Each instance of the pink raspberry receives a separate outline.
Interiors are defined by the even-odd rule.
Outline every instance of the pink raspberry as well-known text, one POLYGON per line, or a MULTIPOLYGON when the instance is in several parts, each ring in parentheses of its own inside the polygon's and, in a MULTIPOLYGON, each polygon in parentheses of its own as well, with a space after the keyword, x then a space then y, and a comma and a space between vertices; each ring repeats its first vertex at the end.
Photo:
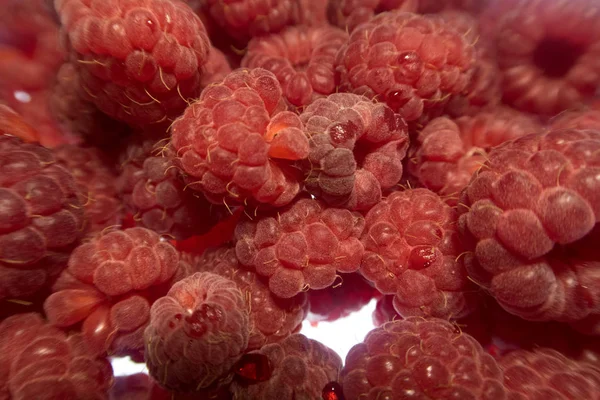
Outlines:
POLYGON ((254 38, 249 42, 246 54, 242 61, 242 66, 249 68, 264 68, 274 73, 281 85, 284 96, 292 106, 302 107, 311 103, 317 98, 323 97, 335 92, 336 88, 334 65, 337 52, 348 40, 347 33, 337 28, 325 25, 316 27, 302 26, 289 27, 279 33, 254 38))
POLYGON ((105 359, 96 357, 90 353, 79 334, 69 335, 49 325, 37 313, 26 313, 7 318, 0 325, 0 398, 15 400, 38 399, 92 399, 97 400, 108 399, 108 392, 113 382, 113 373, 110 363, 105 359))
POLYGON ((409 154, 408 170, 425 187, 439 194, 451 205, 456 204, 461 191, 469 182, 473 173, 479 169, 486 160, 486 153, 496 146, 507 141, 524 135, 541 131, 542 127, 535 119, 527 115, 508 108, 499 108, 493 111, 480 113, 473 116, 467 116, 452 120, 446 117, 437 118, 429 122, 418 134, 412 144, 409 154))
POLYGON ((143 228, 132 228, 122 231, 115 231, 98 236, 74 250, 69 260, 68 266, 54 286, 54 293, 47 298, 44 307, 47 317, 53 325, 64 328, 70 327, 81 322, 81 331, 85 340, 95 353, 122 356, 129 355, 137 359, 143 358, 142 354, 144 346, 143 333, 150 320, 150 308, 154 301, 167 293, 173 281, 182 277, 181 271, 183 267, 178 252, 168 243, 161 240, 158 234, 143 228))
POLYGON ((302 323, 308 311, 307 293, 299 293, 293 297, 284 299, 273 295, 269 289, 267 281, 255 272, 243 268, 238 262, 234 248, 222 247, 206 251, 202 257, 196 262, 196 268, 200 271, 218 274, 235 282, 242 294, 249 313, 250 323, 250 332, 247 350, 256 350, 267 344, 278 342, 301 329, 302 323))
POLYGON ((480 344, 471 336, 463 333, 454 325, 444 320, 413 317, 386 323, 367 334, 364 342, 354 346, 348 353, 342 375, 343 389, 346 400, 386 398, 445 399, 483 400, 494 399, 506 399, 505 389, 502 384, 502 372, 494 359, 484 352, 480 344))
POLYGON ((346 210, 327 207, 319 201, 310 199, 300 199, 286 208, 270 215, 241 221, 236 228, 235 236, 237 257, 242 265, 255 270, 259 274, 269 278, 269 288, 277 297, 290 298, 307 289, 323 289, 333 285, 337 272, 348 273, 358 271, 363 253, 363 245, 358 241, 364 227, 364 219, 360 214, 346 210))
POLYGON ((342 363, 340 357, 332 350, 317 341, 307 338, 301 334, 294 334, 280 342, 266 345, 257 351, 249 353, 242 357, 242 361, 248 360, 248 362, 242 363, 240 369, 254 370, 256 366, 252 362, 267 362, 268 374, 265 381, 252 381, 245 383, 235 379, 231 386, 233 397, 237 400, 252 400, 256 399, 275 400, 320 399, 322 391, 326 384, 337 379, 342 363))
POLYGON ((83 236, 86 222, 83 208, 73 175, 58 163, 50 151, 36 144, 27 144, 14 137, 0 134, 0 215, 0 299, 15 298, 31 295, 43 288, 47 288, 66 266, 69 254, 83 236))
POLYGON ((332 24, 348 31, 351 32, 360 24, 370 21, 374 15, 385 11, 396 10, 408 12, 416 12, 418 7, 419 0, 330 0, 328 4, 328 16, 332 24))
POLYGON ((353 31, 348 42, 338 53, 337 61, 341 90, 350 91, 385 102, 408 122, 425 121, 442 113, 450 96, 463 92, 469 83, 475 60, 475 52, 473 44, 469 42, 449 24, 439 17, 433 16, 425 16, 398 11, 390 11, 379 14, 353 31))
POLYGON ((135 125, 153 124, 171 120, 180 115, 188 104, 188 99, 197 97, 200 91, 200 78, 203 66, 207 61, 210 45, 205 29, 199 17, 184 2, 164 0, 111 0, 100 3, 80 0, 55 0, 55 6, 70 44, 71 55, 78 70, 82 86, 89 101, 93 102, 101 111, 116 119, 135 125))
POLYGON ((339 93, 317 100, 306 108, 300 117, 305 127, 305 131, 310 140, 310 151, 308 159, 303 165, 306 177, 305 186, 314 195, 332 205, 345 207, 354 210, 367 210, 380 201, 383 192, 397 185, 403 175, 402 160, 405 156, 408 145, 407 125, 399 114, 395 114, 385 103, 375 103, 362 96, 348 93, 339 93))
POLYGON ((485 163, 463 192, 461 197, 459 226, 466 238, 471 240, 475 252, 465 255, 465 264, 471 278, 487 289, 506 310, 528 320, 551 320, 574 322, 600 314, 600 285, 597 272, 600 267, 594 243, 600 240, 600 231, 597 224, 600 213, 600 131, 556 130, 547 133, 528 135, 503 144, 490 152, 485 163))
POLYGON ((200 84, 202 88, 206 87, 213 84, 217 84, 223 80, 232 70, 224 53, 215 47, 211 47, 209 55, 206 63, 204 66, 204 71, 201 77, 200 84))
POLYGON ((384 294, 395 294, 394 307, 402 317, 415 316, 429 316, 441 318, 460 318, 473 311, 476 301, 475 289, 468 279, 464 267, 462 254, 464 250, 455 227, 456 215, 453 209, 442 201, 440 197, 426 189, 410 189, 405 191, 392 193, 369 211, 365 218, 366 226, 361 239, 365 247, 365 252, 360 269, 364 277, 374 283, 375 287, 384 294))
POLYGON ((233 281, 215 274, 199 272, 174 284, 168 294, 154 303, 151 310, 150 322, 144 334, 146 349, 146 361, 151 375, 165 388, 185 392, 192 392, 221 384, 220 380, 225 380, 229 371, 247 348, 249 333, 249 318, 243 295, 233 281))
POLYGON ((588 109, 590 110, 576 111, 569 111, 561 113, 552 120, 551 125, 552 129, 587 129, 600 130, 600 110, 588 109))
POLYGON ((207 87, 202 93, 200 99, 187 108, 183 116, 174 122, 171 131, 172 138, 171 145, 177 156, 177 162, 184 174, 190 188, 204 193, 210 201, 216 204, 238 203, 267 204, 274 206, 282 206, 291 202, 300 190, 300 179, 290 162, 306 158, 309 150, 308 140, 302 130, 302 123, 296 114, 286 111, 281 88, 276 78, 271 72, 259 68, 250 70, 237 70, 228 75, 221 84, 207 87))

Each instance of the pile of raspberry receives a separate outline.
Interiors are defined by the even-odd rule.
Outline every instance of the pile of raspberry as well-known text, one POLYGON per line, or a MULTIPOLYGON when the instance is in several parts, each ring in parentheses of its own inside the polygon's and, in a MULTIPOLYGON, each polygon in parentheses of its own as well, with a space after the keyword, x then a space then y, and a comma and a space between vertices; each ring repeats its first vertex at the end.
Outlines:
POLYGON ((600 400, 600 62, 600 6, 591 0, 6 0, 0 18, 0 400, 52 399, 371 400, 389 399, 540 400, 600 400), (309 336, 370 309, 373 329, 364 338, 339 327, 331 348, 309 336), (123 376, 119 366, 124 358, 140 365, 135 375, 123 376), (356 342, 347 355, 333 351, 348 338, 356 342))

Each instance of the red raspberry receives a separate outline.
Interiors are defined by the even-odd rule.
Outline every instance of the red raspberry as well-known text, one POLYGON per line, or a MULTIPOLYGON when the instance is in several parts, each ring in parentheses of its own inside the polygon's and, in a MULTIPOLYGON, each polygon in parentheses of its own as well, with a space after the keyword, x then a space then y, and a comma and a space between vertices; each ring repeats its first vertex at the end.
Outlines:
POLYGON ((365 95, 387 103, 394 111, 400 113, 406 121, 412 122, 437 116, 442 113, 451 95, 462 93, 468 85, 475 60, 475 52, 473 44, 469 42, 440 17, 420 15, 398 11, 390 11, 378 15, 352 32, 348 44, 343 47, 338 54, 337 68, 340 74, 341 89, 365 95))
POLYGON ((250 220, 241 221, 235 231, 236 253, 241 264, 249 268, 254 268, 258 274, 269 277, 269 288, 277 297, 290 298, 307 289, 325 289, 334 283, 337 272, 348 273, 358 271, 363 253, 363 246, 358 239, 364 229, 364 219, 360 214, 343 209, 329 208, 317 200, 301 199, 277 213, 250 220))
POLYGON ((545 399, 567 400, 584 399, 596 400, 600 399, 600 368, 593 367, 591 364, 573 361, 556 351, 548 349, 540 349, 533 351, 518 350, 508 354, 498 362, 504 374, 504 383, 510 400, 545 399))
POLYGON ((371 399, 381 398, 456 399, 472 400, 505 399, 505 391, 502 384, 502 372, 493 358, 484 352, 481 346, 473 337, 460 331, 457 326, 443 320, 411 317, 405 320, 389 322, 367 334, 364 342, 354 346, 347 355, 344 368, 342 372, 343 388, 346 400, 371 399))
POLYGON ((236 400, 244 400, 267 399, 271 400, 320 399, 323 387, 329 382, 336 380, 342 365, 340 357, 332 350, 317 341, 307 338, 301 334, 295 334, 278 343, 269 344, 257 351, 249 353, 241 359, 253 357, 260 359, 266 358, 270 374, 268 380, 261 382, 253 382, 245 384, 236 380, 231 384, 231 390, 236 400))
POLYGON ((318 26, 329 25, 327 14, 328 1, 301 0, 297 0, 298 2, 297 11, 298 15, 295 19, 299 25, 318 26))
POLYGON ((49 296, 44 305, 45 312, 50 322, 56 326, 66 328, 82 322, 81 329, 84 338, 95 353, 121 356, 130 355, 139 360, 144 347, 143 332, 150 319, 150 307, 156 299, 166 294, 174 280, 181 277, 179 254, 170 244, 161 240, 158 234, 143 228, 131 228, 123 231, 115 231, 98 236, 74 250, 69 260, 68 266, 54 286, 54 293, 49 296))
POLYGON ((223 80, 232 70, 224 53, 215 47, 211 47, 209 55, 206 63, 204 66, 204 71, 201 77, 200 84, 202 88, 206 87, 213 84, 217 84, 223 80))
POLYGON ((419 12, 423 14, 436 13, 448 10, 461 10, 476 14, 484 10, 492 0, 419 0, 419 12))
POLYGON ((419 0, 330 0, 328 6, 328 16, 332 24, 351 32, 360 24, 370 21, 374 15, 385 11, 396 10, 408 12, 416 12, 418 7, 419 0))
POLYGON ((84 233, 85 221, 84 212, 73 176, 70 172, 58 164, 50 151, 36 144, 26 144, 12 136, 0 135, 0 216, 0 299, 28 296, 45 287, 51 285, 51 281, 65 268, 68 255, 84 233))
POLYGON ((0 103, 0 135, 11 135, 16 137, 27 143, 39 142, 39 133, 28 122, 24 120, 22 116, 6 105, 0 103))
POLYGON ((557 130, 548 133, 528 135, 503 144, 490 152, 487 161, 462 193, 459 225, 465 236, 473 241, 474 252, 465 256, 465 264, 471 278, 487 289, 507 311, 529 320, 554 320, 572 322, 600 314, 600 285, 597 272, 600 268, 594 242, 600 240, 600 231, 597 224, 600 213, 600 131, 557 130))
POLYGON ((331 94, 326 99, 319 99, 306 108, 300 117, 305 126, 305 132, 310 138, 310 151, 308 159, 304 164, 307 190, 332 205, 346 207, 352 210, 367 210, 381 200, 382 192, 398 184, 402 176, 402 160, 405 156, 408 145, 407 125, 399 114, 395 114, 388 106, 382 103, 375 103, 362 96, 348 93, 331 94))
POLYGON ((202 67, 207 61, 210 46, 205 29, 199 17, 184 2, 164 0, 112 0, 99 3, 80 0, 55 0, 55 5, 70 43, 72 56, 78 68, 82 86, 88 97, 100 110, 112 117, 133 125, 143 125, 157 123, 172 119, 180 115, 190 99, 199 95, 202 67))
POLYGON ((377 300, 376 307, 372 314, 372 319, 373 323, 377 328, 387 322, 393 321, 401 318, 394 308, 393 302, 394 296, 392 295, 384 295, 377 300))
POLYGON ((348 40, 347 33, 337 28, 325 25, 319 27, 297 26, 287 28, 279 33, 254 38, 249 42, 246 54, 242 61, 242 66, 249 68, 264 68, 274 73, 281 85, 284 96, 291 105, 298 107, 302 107, 311 103, 316 99, 334 93, 336 88, 334 65, 336 55, 338 51, 348 40))
POLYGON ((221 385, 220 380, 225 379, 228 372, 247 348, 249 333, 249 319, 243 295, 233 281, 212 273, 197 273, 176 283, 165 297, 157 300, 152 307, 150 323, 144 334, 146 346, 146 361, 151 375, 166 389, 190 392, 221 385))
POLYGON ((560 114, 555 118, 553 120, 551 124, 552 129, 587 129, 600 130, 600 109, 597 110, 591 109, 590 110, 580 111, 568 111, 560 114))
POLYGON ((212 203, 219 204, 234 202, 240 204, 253 203, 280 206, 290 203, 300 189, 299 177, 288 162, 306 158, 309 150, 308 140, 302 130, 302 124, 296 114, 286 111, 280 85, 272 73, 263 69, 233 71, 221 84, 206 87, 199 100, 192 104, 172 126, 172 146, 179 158, 178 163, 185 174, 190 188, 203 192, 212 203))
POLYGON ((474 288, 468 279, 461 255, 463 249, 456 231, 456 216, 453 209, 442 201, 440 197, 426 189, 410 189, 405 191, 392 193, 369 211, 365 218, 366 226, 362 236, 365 252, 360 270, 364 277, 375 284, 376 288, 384 294, 395 294, 394 307, 403 317, 414 316, 429 316, 443 318, 460 318, 470 313, 475 305, 475 297, 474 288))
POLYGON ((108 392, 113 382, 113 373, 110 363, 105 359, 94 357, 87 348, 80 335, 68 335, 46 323, 37 313, 27 313, 9 317, 0 324, 0 398, 17 400, 34 399, 108 399, 108 392))
POLYGON ((247 350, 256 350, 267 344, 278 342, 301 329, 302 323, 308 311, 307 293, 299 293, 292 298, 284 299, 277 297, 270 292, 267 280, 259 276, 256 272, 245 269, 240 266, 233 248, 223 247, 207 251, 196 263, 199 271, 216 273, 235 282, 243 295, 250 319, 250 335, 247 350))
POLYGON ((600 9, 596 8, 595 0, 586 0, 571 2, 560 0, 522 0, 513 2, 510 8, 494 15, 496 22, 495 42, 498 53, 498 59, 502 73, 504 101, 522 110, 550 116, 579 105, 594 95, 600 82, 600 66, 596 61, 600 56, 600 9))
POLYGON ((423 186, 441 195, 451 205, 455 205, 461 191, 469 182, 473 173, 479 169, 486 160, 486 153, 496 146, 507 141, 524 135, 541 131, 542 127, 536 120, 529 116, 508 108, 500 108, 493 111, 480 113, 471 117, 467 116, 452 120, 446 117, 437 118, 429 122, 422 131, 418 133, 409 153, 410 160, 407 164, 410 173, 419 180, 423 186))

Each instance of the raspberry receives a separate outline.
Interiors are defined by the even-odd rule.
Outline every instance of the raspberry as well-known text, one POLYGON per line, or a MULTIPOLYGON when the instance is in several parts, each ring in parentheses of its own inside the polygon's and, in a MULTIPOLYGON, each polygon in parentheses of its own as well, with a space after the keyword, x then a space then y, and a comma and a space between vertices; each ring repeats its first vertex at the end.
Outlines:
POLYGON ((241 264, 249 268, 255 269, 257 273, 269 278, 269 288, 277 297, 290 298, 307 289, 325 289, 334 283, 337 272, 348 273, 358 271, 363 253, 363 246, 358 239, 364 229, 364 219, 360 214, 343 209, 329 208, 317 200, 301 199, 286 208, 275 213, 252 220, 241 221, 236 228, 235 236, 236 244, 236 254, 241 264))
POLYGON ((143 333, 150 319, 150 307, 156 299, 166 294, 174 280, 182 277, 179 269, 185 268, 180 261, 178 252, 168 243, 160 240, 158 234, 143 228, 131 228, 123 231, 115 231, 94 237, 91 241, 76 248, 69 259, 68 266, 54 286, 54 293, 47 298, 44 307, 47 317, 53 325, 64 328, 70 327, 81 322, 81 331, 85 340, 95 353, 122 356, 129 355, 139 360, 144 349, 143 333))
POLYGON ((419 12, 423 14, 436 13, 449 10, 461 10, 476 14, 484 10, 492 0, 419 0, 419 12))
POLYGON ((329 382, 337 379, 342 362, 339 356, 332 350, 317 341, 307 338, 301 334, 295 334, 278 343, 269 344, 257 351, 250 353, 244 357, 253 356, 266 357, 270 368, 270 378, 263 382, 256 382, 246 385, 236 380, 231 384, 231 390, 236 400, 252 400, 256 399, 275 400, 320 399, 323 387, 329 382))
POLYGON ((171 150, 164 146, 164 141, 155 142, 150 139, 139 140, 135 139, 128 144, 121 155, 121 173, 119 177, 117 186, 127 208, 133 214, 136 225, 148 228, 160 234, 167 234, 172 236, 177 240, 182 240, 192 236, 206 233, 225 213, 224 207, 213 206, 202 195, 186 189, 178 171, 173 164, 171 150))
POLYGON ((83 196, 85 212, 90 228, 90 233, 98 233, 105 228, 121 224, 121 205, 117 197, 117 191, 115 185, 115 174, 108 166, 108 161, 98 149, 90 147, 81 147, 73 145, 63 145, 53 150, 54 156, 59 164, 63 166, 71 172, 83 196))
POLYGON ((364 342, 354 346, 347 355, 342 375, 344 395, 347 400, 386 398, 398 397, 428 399, 505 399, 505 391, 502 384, 502 372, 493 358, 485 353, 477 341, 469 335, 461 332, 455 325, 443 320, 412 317, 405 320, 389 322, 367 334, 364 342))
POLYGON ((146 361, 151 375, 164 387, 171 390, 190 392, 218 385, 246 349, 249 335, 249 319, 243 296, 237 286, 233 281, 212 273, 197 273, 174 284, 166 296, 156 301, 152 307, 150 323, 144 334, 146 346, 146 361))
POLYGON ((398 10, 408 12, 416 12, 418 7, 419 0, 330 0, 328 6, 328 16, 332 24, 351 32, 359 25, 372 19, 376 13, 393 10, 398 10))
POLYGON ((587 129, 600 130, 600 109, 596 110, 590 109, 592 110, 578 111, 568 111, 560 114, 551 122, 552 129, 587 129))
POLYGON ((600 12, 597 8, 594 0, 584 0, 573 3, 560 0, 540 0, 528 1, 520 0, 507 9, 494 15, 496 21, 495 43, 502 73, 504 101, 521 110, 550 116, 579 105, 593 97, 600 82, 600 67, 596 61, 600 55, 600 12))
POLYGON ((375 103, 362 96, 347 93, 331 94, 326 99, 319 99, 306 108, 300 117, 305 126, 305 131, 310 138, 310 151, 308 159, 304 164, 307 188, 311 193, 333 205, 346 207, 352 210, 367 210, 380 201, 383 191, 390 189, 400 181, 402 174, 402 160, 405 156, 408 145, 407 125, 402 118, 383 103, 375 103))
POLYGON ((504 142, 524 135, 541 131, 542 127, 536 120, 529 116, 508 108, 499 108, 493 111, 480 113, 471 117, 467 116, 452 120, 446 117, 437 118, 429 122, 422 131, 418 133, 409 153, 410 161, 407 165, 410 172, 415 177, 427 188, 439 194, 451 205, 455 205, 461 190, 468 184, 473 173, 478 170, 485 161, 487 152, 496 146, 504 142))
POLYGON ((82 86, 89 100, 109 116, 132 125, 142 125, 158 123, 176 118, 187 106, 187 99, 197 97, 200 90, 200 78, 203 66, 207 60, 210 46, 205 29, 199 17, 184 2, 161 0, 111 0, 100 5, 80 0, 55 0, 55 5, 71 47, 71 58, 75 59, 82 86))
POLYGON ((591 364, 578 362, 569 359, 556 351, 548 349, 540 349, 533 351, 518 350, 508 354, 498 362, 504 374, 504 383, 510 400, 543 399, 555 399, 559 400, 578 399, 600 399, 600 368, 593 367, 591 364))
POLYGON ((394 295, 385 295, 380 297, 377 301, 375 310, 373 311, 372 318, 373 323, 377 328, 387 322, 393 321, 401 318, 395 310, 393 303, 394 295))
POLYGON ((286 299, 279 298, 272 294, 265 279, 259 276, 256 272, 244 269, 240 266, 233 248, 223 247, 207 251, 196 263, 198 270, 218 274, 236 283, 244 298, 249 313, 250 323, 250 332, 247 350, 256 350, 267 344, 278 342, 301 329, 302 323, 308 311, 307 293, 299 293, 293 297, 286 299))
POLYGON ((0 397, 4 399, 106 399, 113 380, 113 372, 110 364, 106 359, 96 358, 89 353, 80 335, 68 335, 47 324, 37 313, 27 313, 9 317, 0 324, 0 397))
POLYGON ((490 152, 486 162, 462 193, 459 224, 463 234, 473 242, 474 252, 465 256, 465 265, 471 278, 486 288, 507 311, 529 320, 551 320, 574 322, 600 313, 600 295, 597 274, 599 266, 594 241, 600 240, 600 230, 597 225, 600 214, 600 131, 557 130, 546 133, 528 135, 503 144, 490 152))
POLYGON ((212 203, 219 204, 234 202, 240 204, 252 203, 280 206, 290 203, 300 190, 299 178, 289 162, 306 158, 309 150, 308 140, 302 130, 302 124, 296 114, 286 111, 281 88, 275 77, 271 72, 259 68, 250 70, 237 70, 228 75, 221 84, 208 87, 202 93, 200 99, 187 108, 183 116, 172 125, 172 145, 178 157, 178 164, 185 174, 190 188, 203 192, 212 203))
POLYGON ((424 121, 442 113, 448 101, 449 96, 461 93, 467 87, 475 61, 475 51, 473 45, 441 18, 434 16, 424 16, 398 11, 389 11, 376 16, 353 31, 347 44, 338 53, 337 66, 342 91, 351 91, 385 102, 408 122, 424 121))
POLYGON ((225 54, 215 47, 211 47, 209 55, 206 63, 204 66, 204 71, 201 76, 200 83, 201 87, 204 88, 213 84, 217 84, 223 80, 232 70, 226 57, 225 54))
POLYGON ((325 96, 335 92, 336 88, 334 65, 336 53, 348 39, 348 35, 343 31, 337 28, 325 25, 319 27, 297 26, 287 28, 279 33, 254 38, 249 42, 246 54, 242 61, 242 66, 249 68, 264 68, 274 73, 281 85, 284 96, 291 105, 298 107, 303 107, 313 102, 317 98, 325 96))
POLYGON ((0 135, 11 135, 16 137, 27 143, 35 142, 39 142, 39 133, 29 124, 24 120, 22 116, 9 107, 3 104, 0 104, 0 135))
POLYGON ((299 25, 318 26, 324 26, 329 25, 327 17, 327 9, 328 5, 326 1, 302 0, 298 0, 297 12, 298 14, 295 19, 299 25))
POLYGON ((65 268, 69 253, 82 236, 85 223, 83 208, 78 196, 75 181, 72 174, 57 163, 50 151, 36 144, 26 144, 17 138, 0 134, 0 216, 0 299, 27 296, 50 285, 52 280, 65 268))
POLYGON ((415 316, 429 316, 441 318, 460 318, 473 311, 475 300, 474 288, 467 278, 461 255, 463 251, 455 226, 456 216, 453 209, 444 203, 440 197, 426 189, 410 189, 405 191, 392 193, 369 211, 365 218, 366 226, 361 239, 365 247, 365 252, 360 269, 364 277, 374 283, 375 287, 384 294, 395 294, 394 307, 402 317, 415 316))

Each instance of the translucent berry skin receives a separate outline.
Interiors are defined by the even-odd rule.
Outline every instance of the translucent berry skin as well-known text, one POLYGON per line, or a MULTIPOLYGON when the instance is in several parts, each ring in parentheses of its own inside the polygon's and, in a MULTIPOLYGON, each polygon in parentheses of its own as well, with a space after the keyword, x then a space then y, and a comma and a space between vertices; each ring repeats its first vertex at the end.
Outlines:
POLYGON ((189 106, 182 117, 175 121, 171 130, 172 139, 171 145, 177 156, 177 165, 182 169, 186 181, 191 189, 203 192, 210 201, 216 204, 262 204, 280 207, 291 202, 300 189, 300 179, 290 162, 307 158, 309 146, 298 116, 292 112, 284 111, 286 107, 281 88, 275 76, 267 70, 257 68, 250 70, 237 70, 228 75, 220 84, 207 87, 198 100, 189 106))
POLYGON ((38 399, 75 399, 108 400, 108 392, 113 382, 113 373, 110 362, 103 358, 97 358, 90 354, 80 335, 76 334, 70 336, 46 323, 39 314, 28 313, 11 316, 0 323, 0 398, 15 400, 38 399))
POLYGON ((68 268, 64 271, 53 288, 54 292, 45 300, 44 309, 50 323, 61 328, 71 327, 81 322, 81 333, 92 350, 97 354, 107 354, 121 356, 129 355, 138 360, 143 357, 144 342, 143 333, 150 319, 150 307, 156 299, 166 294, 173 282, 183 277, 185 270, 178 253, 172 245, 160 239, 158 234, 143 228, 132 228, 122 231, 114 231, 97 236, 74 250, 69 260, 68 268))
POLYGON ((504 374, 504 383, 510 400, 523 400, 554 399, 558 400, 585 399, 595 400, 600 399, 600 368, 595 367, 591 364, 572 360, 554 350, 541 348, 533 351, 517 350, 510 353, 500 359, 499 364, 504 374))
POLYGON ((524 136, 497 147, 489 153, 486 162, 462 193, 459 226, 465 238, 471 240, 475 252, 465 255, 465 264, 471 278, 485 287, 507 311, 529 320, 552 320, 572 322, 600 313, 600 295, 597 273, 600 266, 594 243, 600 236, 597 224, 600 213, 600 132, 581 130, 558 130, 545 133, 524 136))
POLYGON ((243 296, 235 282, 215 274, 199 272, 174 284, 166 296, 156 301, 152 307, 150 323, 144 334, 146 349, 146 361, 151 375, 165 388, 185 392, 208 388, 219 383, 247 348, 249 333, 249 319, 243 296))
POLYGON ((210 45, 205 29, 199 17, 184 2, 161 0, 110 0, 101 5, 81 0, 55 0, 55 7, 60 17, 64 31, 69 39, 71 57, 75 60, 83 89, 88 100, 109 116, 132 125, 146 125, 171 120, 181 114, 187 105, 188 99, 197 97, 200 91, 200 78, 203 66, 207 61, 210 45))
POLYGON ((500 400, 506 399, 506 394, 502 382, 502 373, 495 360, 483 351, 481 345, 471 336, 463 333, 454 325, 444 320, 412 317, 407 319, 388 322, 368 333, 364 342, 354 346, 347 355, 344 368, 341 373, 345 398, 349 400, 403 397, 427 400, 431 399, 500 400))
POLYGON ((353 31, 348 42, 339 52, 337 58, 337 68, 341 91, 351 91, 386 103, 408 122, 423 121, 441 114, 451 95, 461 93, 468 85, 475 60, 475 51, 473 45, 441 18, 431 15, 424 16, 400 11, 390 11, 379 14, 353 31))
POLYGON ((442 318, 459 318, 468 314, 474 309, 476 301, 475 290, 469 280, 460 255, 464 250, 456 229, 456 215, 453 209, 442 201, 438 195, 426 189, 410 189, 405 191, 392 193, 369 211, 365 218, 366 226, 361 239, 365 248, 365 252, 360 269, 363 276, 374 284, 376 288, 384 294, 395 294, 394 306, 398 313, 404 317, 413 316, 428 316, 442 318))
POLYGON ((325 289, 334 283, 337 272, 350 273, 358 270, 364 249, 359 239, 364 227, 364 218, 360 214, 342 209, 331 208, 316 200, 308 199, 301 199, 286 208, 270 215, 241 221, 236 228, 235 236, 236 246, 236 254, 240 263, 248 268, 253 268, 259 274, 269 278, 269 288, 277 297, 290 298, 307 289, 325 289))
POLYGON ((336 380, 342 365, 342 360, 335 352, 317 341, 307 338, 301 334, 295 334, 278 343, 268 344, 259 350, 248 354, 258 354, 267 356, 272 370, 270 378, 266 381, 244 385, 235 380, 230 387, 235 400, 250 400, 257 399, 274 400, 321 399, 321 393, 324 386, 329 382, 336 380))
POLYGON ((335 92, 336 88, 334 64, 337 52, 348 39, 347 33, 340 29, 326 25, 317 27, 301 26, 288 27, 279 33, 254 38, 249 42, 246 54, 242 61, 242 66, 249 68, 264 68, 274 73, 281 85, 284 97, 292 106, 301 107, 310 104, 317 98, 325 96, 335 92))
POLYGON ((39 132, 35 129, 18 113, 10 107, 4 104, 0 104, 0 135, 12 135, 27 143, 39 142, 40 138, 39 132))
POLYGON ((299 332, 302 326, 302 322, 306 317, 309 305, 306 293, 299 293, 293 297, 284 299, 276 296, 269 290, 268 281, 255 272, 242 267, 237 260, 234 248, 223 247, 207 250, 195 264, 196 268, 202 272, 211 272, 232 280, 236 283, 244 298, 245 304, 249 312, 250 324, 250 331, 247 350, 256 350, 267 344, 278 342, 294 333, 299 332))
POLYGON ((0 225, 0 299, 27 296, 51 285, 53 280, 65 268, 69 253, 82 237, 86 225, 83 206, 72 174, 56 162, 51 152, 38 144, 26 144, 16 137, 0 134, 0 225))
POLYGON ((408 12, 417 12, 418 4, 418 0, 331 0, 328 4, 328 9, 327 9, 329 20, 332 24, 351 33, 357 26, 370 20, 377 13, 387 11, 396 10, 408 12))

